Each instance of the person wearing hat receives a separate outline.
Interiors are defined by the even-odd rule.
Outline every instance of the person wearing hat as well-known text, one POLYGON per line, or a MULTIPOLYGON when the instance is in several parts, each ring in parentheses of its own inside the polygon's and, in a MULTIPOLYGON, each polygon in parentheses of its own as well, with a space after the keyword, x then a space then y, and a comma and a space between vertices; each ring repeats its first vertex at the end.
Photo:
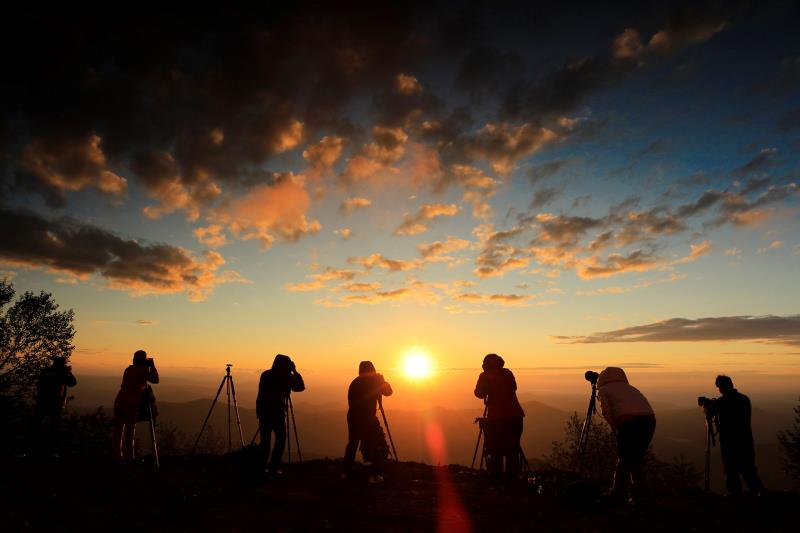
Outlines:
POLYGON ((291 392, 301 392, 305 390, 305 386, 302 376, 297 372, 295 363, 287 355, 277 354, 274 359, 271 369, 264 371, 260 377, 256 407, 256 412, 259 422, 260 446, 265 456, 269 458, 269 465, 268 472, 275 474, 280 474, 279 467, 286 442, 286 422, 288 399, 291 392), (270 449, 272 432, 275 436, 275 442, 270 456, 270 449))
POLYGON ((115 458, 130 460, 134 458, 134 442, 135 426, 148 383, 159 384, 159 376, 152 358, 148 358, 145 350, 139 350, 134 353, 132 364, 125 369, 120 389, 115 399, 113 423, 114 424, 113 443, 114 447, 113 452, 115 458))
POLYGON ((348 410, 347 414, 348 434, 348 443, 346 447, 343 463, 345 478, 350 475, 356 452, 360 444, 362 457, 372 465, 372 472, 368 481, 375 483, 383 481, 382 472, 382 466, 388 455, 388 449, 382 429, 376 415, 377 404, 381 396, 391 396, 393 391, 389 383, 385 381, 382 374, 377 373, 373 363, 369 361, 362 361, 359 365, 359 374, 351 383, 348 390, 348 410))
POLYGON ((474 393, 476 397, 483 399, 487 407, 487 414, 484 423, 486 451, 488 455, 487 466, 492 487, 499 488, 503 483, 512 484, 517 480, 520 472, 520 441, 523 429, 524 412, 517 398, 516 392, 517 386, 513 373, 505 367, 505 361, 497 354, 489 354, 484 357, 482 367, 483 371, 478 378, 474 393))
POLYGON ((55 356, 50 366, 41 371, 37 385, 36 404, 33 420, 33 449, 40 452, 45 450, 55 456, 60 453, 61 437, 61 417, 67 401, 67 387, 73 387, 78 383, 67 363, 66 358, 62 356, 55 356), (49 439, 44 442, 42 429, 45 419, 48 423, 49 439))

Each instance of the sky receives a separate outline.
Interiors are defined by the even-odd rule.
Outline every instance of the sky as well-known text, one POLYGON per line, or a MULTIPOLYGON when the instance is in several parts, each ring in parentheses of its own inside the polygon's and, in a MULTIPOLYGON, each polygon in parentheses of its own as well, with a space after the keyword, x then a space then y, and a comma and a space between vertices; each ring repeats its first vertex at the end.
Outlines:
POLYGON ((795 2, 695 2, 676 3, 455 3, 335 3, 312 7, 296 4, 237 10, 216 7, 119 15, 111 11, 22 7, 2 22, 3 76, 0 87, 0 272, 20 292, 46 290, 76 315, 74 366, 86 372, 117 374, 137 349, 146 349, 165 368, 267 368, 276 352, 286 353, 324 382, 353 374, 364 358, 392 376, 412 351, 427 354, 442 383, 472 383, 485 353, 495 352, 542 388, 548 375, 574 372, 581 388, 583 369, 621 365, 666 386, 675 375, 712 378, 722 371, 769 390, 768 375, 783 390, 796 392, 800 369, 800 190, 800 40, 795 2))

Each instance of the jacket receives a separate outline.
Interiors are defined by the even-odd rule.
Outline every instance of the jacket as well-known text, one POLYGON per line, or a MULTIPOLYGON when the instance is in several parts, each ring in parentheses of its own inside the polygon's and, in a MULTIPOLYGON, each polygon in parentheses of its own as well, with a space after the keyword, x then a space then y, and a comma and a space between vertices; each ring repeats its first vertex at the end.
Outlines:
POLYGON ((494 419, 520 418, 526 416, 516 396, 517 385, 512 372, 505 368, 487 368, 479 377, 474 392, 476 397, 486 400, 488 408, 487 418, 494 419))
POLYGON ((606 419, 615 432, 624 421, 642 416, 655 417, 653 409, 643 394, 637 389, 629 384, 623 369, 616 367, 608 367, 600 373, 597 384, 597 392, 600 403, 602 416, 606 419))

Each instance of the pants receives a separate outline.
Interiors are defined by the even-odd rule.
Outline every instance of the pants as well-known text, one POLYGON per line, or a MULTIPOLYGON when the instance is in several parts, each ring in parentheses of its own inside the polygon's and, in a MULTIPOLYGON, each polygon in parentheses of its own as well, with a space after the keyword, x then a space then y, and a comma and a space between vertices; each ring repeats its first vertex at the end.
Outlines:
POLYGON ((138 406, 129 407, 115 406, 114 417, 113 441, 114 445, 113 453, 116 458, 134 459, 134 447, 135 427, 138 415, 138 406))
POLYGON ((279 416, 275 415, 268 417, 263 417, 259 419, 260 445, 261 449, 265 456, 269 461, 270 467, 274 469, 280 464, 286 443, 286 418, 284 414, 279 416), (270 457, 271 434, 275 432, 275 443, 270 457))
POLYGON ((654 417, 642 416, 624 421, 619 427, 616 433, 618 457, 612 489, 616 494, 624 494, 630 485, 633 492, 640 490, 642 482, 642 463, 654 434, 656 422, 654 417))
POLYGON ((762 488, 762 483, 756 472, 754 448, 752 442, 743 442, 723 443, 721 439, 720 446, 725 474, 725 482, 728 493, 737 493, 742 491, 740 476, 745 480, 749 489, 756 492, 762 488))
POLYGON ((345 471, 349 471, 354 463, 356 452, 360 446, 365 461, 369 461, 372 465, 371 469, 373 474, 382 474, 382 469, 388 450, 379 422, 375 416, 367 417, 353 417, 348 414, 348 440, 343 461, 345 471))
POLYGON ((60 451, 61 443, 61 422, 62 410, 60 405, 49 405, 45 406, 37 405, 34 414, 30 431, 31 440, 30 445, 31 450, 37 453, 56 453, 60 451), (45 435, 44 427, 45 421, 47 421, 48 431, 45 435))
POLYGON ((512 483, 518 478, 520 471, 520 441, 523 430, 523 417, 503 419, 489 419, 484 422, 485 440, 486 451, 488 455, 487 466, 492 486, 500 486, 503 482, 512 483))

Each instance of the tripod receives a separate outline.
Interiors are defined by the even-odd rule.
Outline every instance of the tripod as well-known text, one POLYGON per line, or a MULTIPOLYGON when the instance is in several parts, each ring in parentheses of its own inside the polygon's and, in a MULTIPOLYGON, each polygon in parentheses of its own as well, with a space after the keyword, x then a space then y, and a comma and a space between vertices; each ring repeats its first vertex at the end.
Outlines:
POLYGON ((156 468, 160 468, 155 427, 155 420, 153 414, 151 398, 152 398, 152 388, 148 385, 146 393, 146 398, 148 410, 149 424, 152 443, 152 447, 156 468))
POLYGON ((596 411, 597 384, 596 386, 596 381, 591 382, 592 388, 591 396, 589 402, 586 417, 583 424, 579 441, 576 460, 578 473, 582 471, 584 466, 586 449, 588 444, 589 435, 591 428, 592 418, 596 411))
POLYGON ((394 457, 396 462, 400 462, 399 461, 393 440, 390 430, 389 426, 382 403, 382 398, 380 395, 378 398, 378 403, 382 416, 386 430, 391 446, 394 457))
POLYGON ((715 430, 715 424, 718 429, 719 421, 717 415, 706 414, 706 421, 705 458, 704 481, 704 489, 709 492, 710 488, 711 478, 711 448, 716 445, 715 438, 719 430, 715 430))
POLYGON ((291 435, 289 432, 289 420, 290 416, 297 449, 298 458, 298 462, 302 463, 302 455, 300 447, 296 424, 291 397, 291 391, 286 398, 287 415, 286 418, 286 433, 287 443, 288 463, 291 463, 291 435))
POLYGON ((232 452, 231 425, 231 399, 232 397, 235 413, 242 449, 244 447, 244 443, 241 424, 233 379, 231 372, 232 364, 226 364, 226 373, 222 380, 208 413, 195 442, 192 449, 192 455, 194 453, 213 411, 215 405, 224 386, 226 387, 227 403, 228 441, 228 453, 232 452))
POLYGON ((481 448, 481 457, 479 465, 479 470, 482 470, 483 468, 484 459, 486 454, 485 445, 485 438, 483 434, 484 430, 484 423, 486 419, 488 411, 488 402, 485 406, 484 411, 482 417, 475 419, 474 423, 477 423, 479 426, 479 432, 473 457, 471 465, 471 469, 474 469, 474 464, 476 460, 479 448, 480 448, 481 440, 483 437, 484 443, 483 448, 481 448))

